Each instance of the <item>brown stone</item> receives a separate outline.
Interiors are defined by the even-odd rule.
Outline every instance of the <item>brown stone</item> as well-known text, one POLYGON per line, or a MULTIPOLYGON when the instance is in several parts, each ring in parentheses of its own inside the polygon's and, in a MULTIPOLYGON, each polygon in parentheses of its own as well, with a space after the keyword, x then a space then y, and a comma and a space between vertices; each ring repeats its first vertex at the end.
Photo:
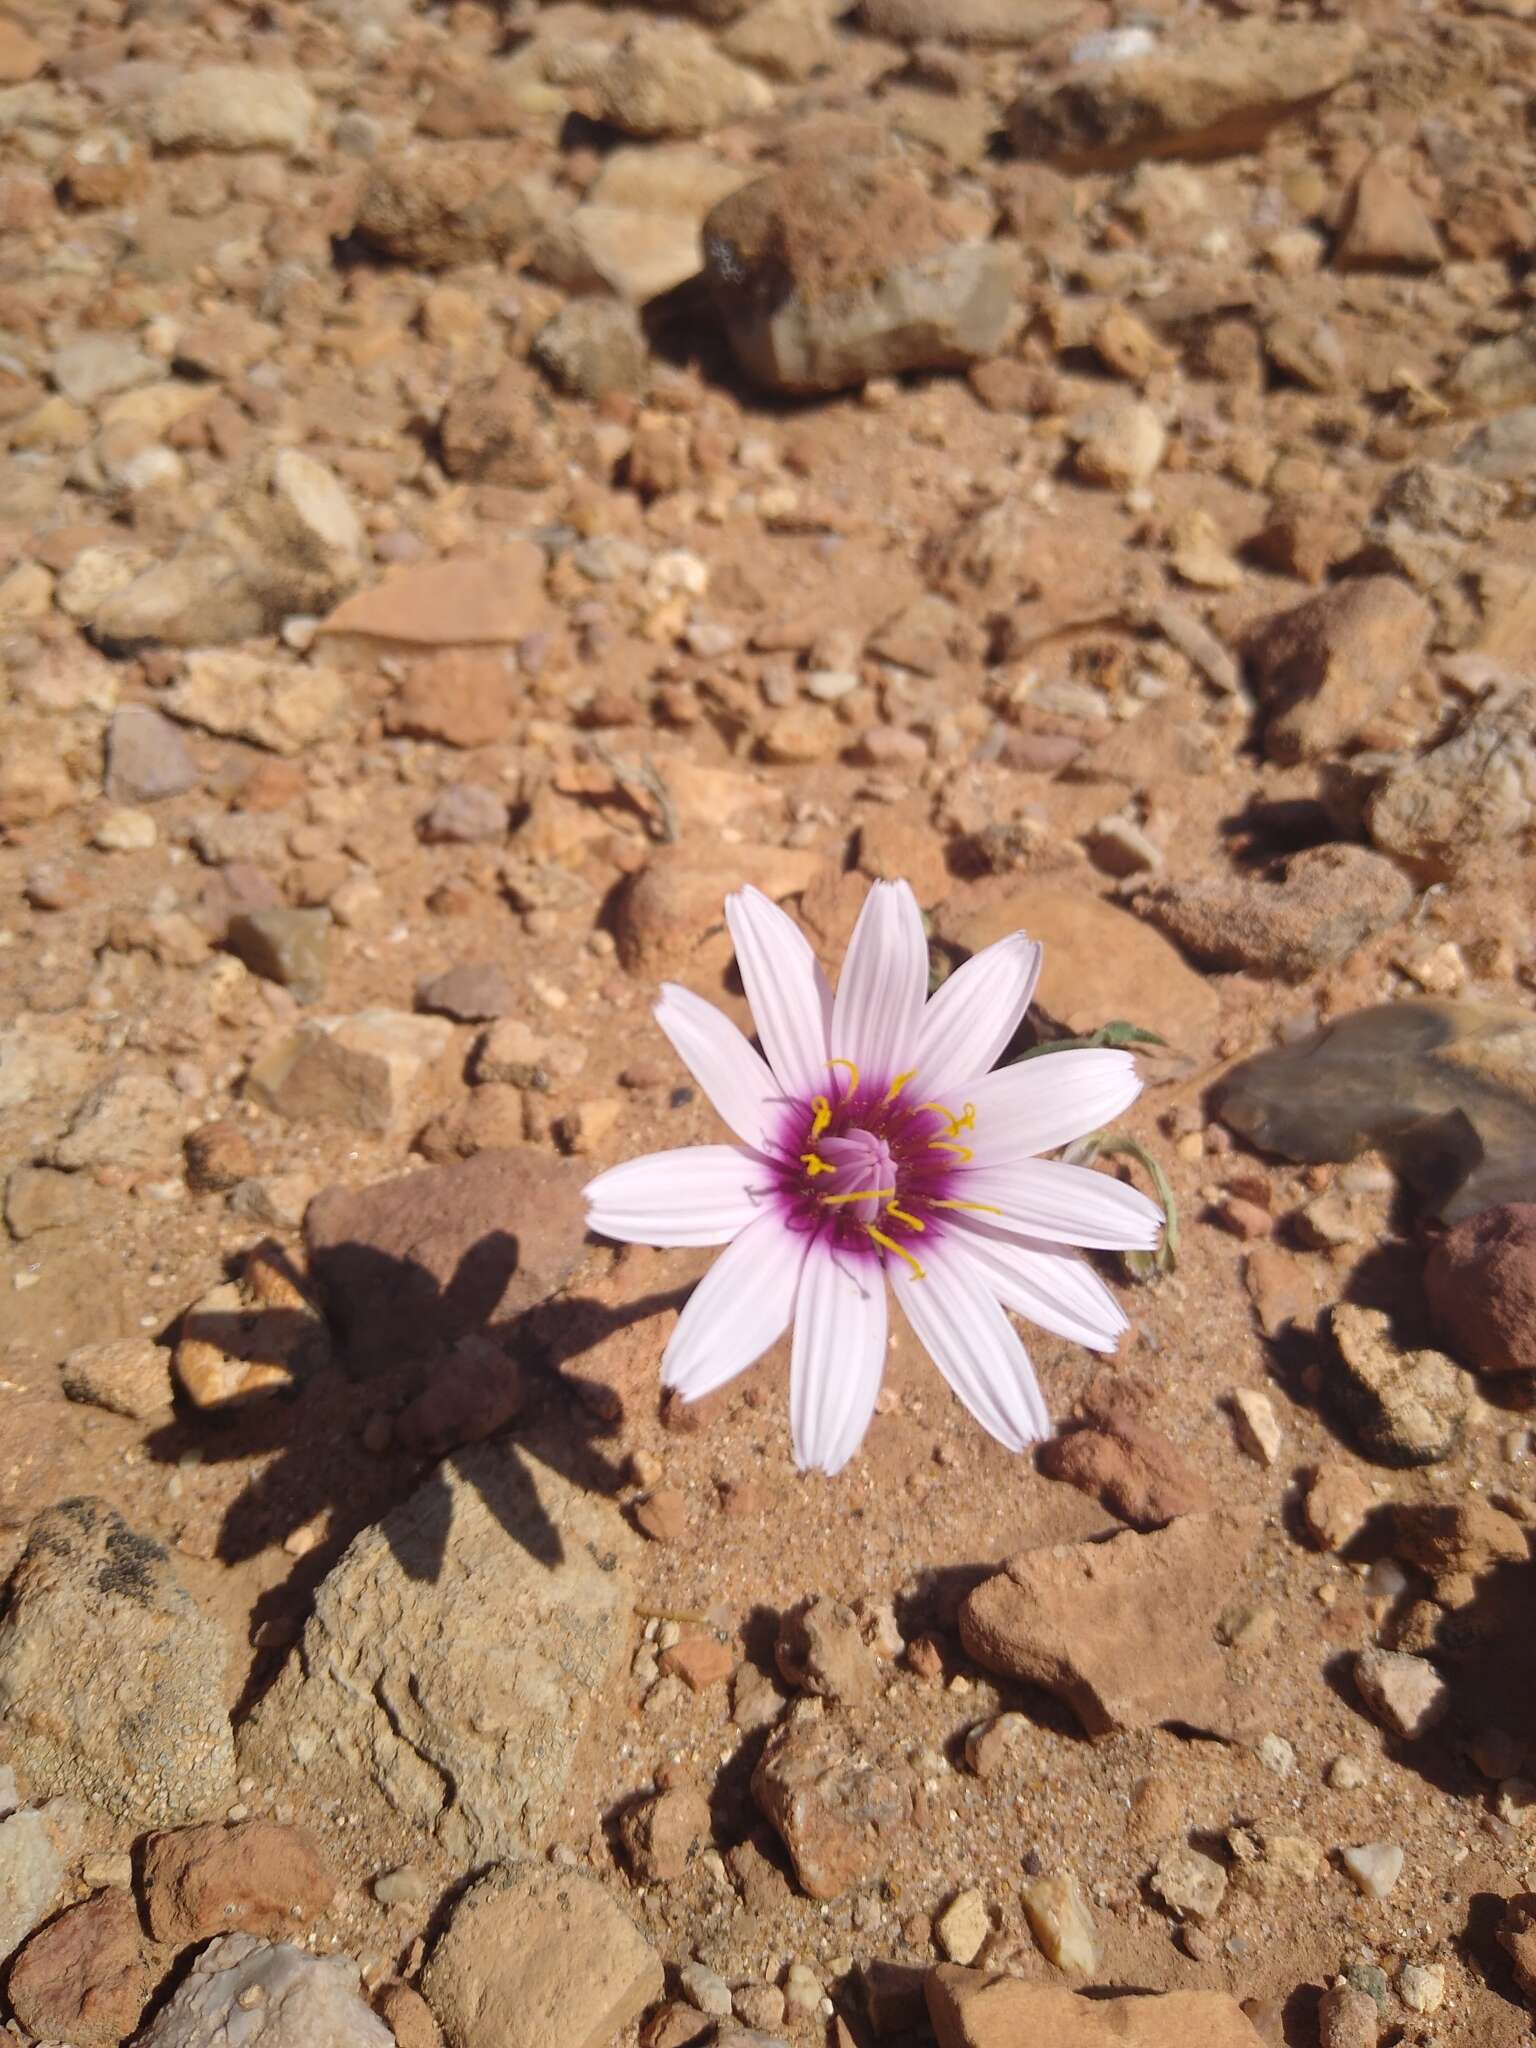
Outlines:
POLYGON ((630 972, 654 978, 683 972, 711 934, 724 931, 724 896, 728 888, 750 882, 778 900, 800 894, 821 870, 822 856, 809 850, 742 845, 733 847, 728 878, 714 852, 680 845, 662 850, 627 884, 619 903, 616 932, 621 961, 630 972))
POLYGON ((1166 1436, 1145 1419, 1151 1390, 1123 1375, 1101 1371, 1078 1407, 1087 1424, 1046 1441, 1038 1456, 1041 1471, 1101 1500, 1106 1507, 1136 1528, 1147 1530, 1165 1525, 1179 1515, 1209 1511, 1215 1504, 1211 1491, 1166 1436))
POLYGON ((680 1677, 692 1692, 697 1693, 730 1677, 738 1661, 731 1647, 712 1637, 694 1636, 685 1638, 662 1653, 659 1666, 663 1675, 680 1677))
POLYGON ((1247 653, 1267 714, 1264 744, 1270 759, 1290 763, 1326 755, 1355 738, 1369 721, 1388 706, 1399 688, 1413 676, 1427 649, 1434 616, 1428 604, 1408 584, 1388 575, 1351 578, 1266 621, 1248 642, 1247 653))
POLYGON ((154 1835, 145 1849, 142 1882, 148 1919, 157 1939, 177 1946, 233 1930, 285 1940, 325 1910, 334 1894, 335 1882, 313 1837, 304 1829, 259 1818, 227 1825, 215 1822, 154 1835))
POLYGON ((967 1651, 989 1670, 1047 1688, 1066 1701, 1091 1736, 1174 1721, 1221 1732, 1235 1722, 1212 1632, 1257 1534, 1257 1517, 1243 1510, 1187 1515, 1150 1534, 1126 1532, 1104 1541, 1061 1545, 1020 1553, 968 1596, 960 1611, 960 1634, 967 1651))
POLYGON ((360 238, 399 261, 428 271, 500 256, 531 234, 535 220, 520 183, 507 175, 506 151, 495 145, 470 145, 396 153, 375 159, 362 194, 355 228, 360 238))
POLYGON ((492 556, 452 559, 393 571, 376 585, 349 598, 329 613, 319 628, 321 635, 348 636, 432 648, 515 644, 545 622, 544 555, 533 541, 513 540, 492 556))
POLYGON ((711 1823, 708 1802, 700 1792, 690 1786, 680 1786, 648 1796, 626 1810, 619 1820, 619 1833, 627 1857, 637 1877, 645 1882, 670 1881, 682 1876, 696 1850, 711 1837, 711 1823))
POLYGON ((1507 1901, 1503 1922, 1498 1931, 1498 1940, 1510 1957, 1519 1987, 1528 2000, 1536 2005, 1536 1895, 1525 1894, 1507 1901))
POLYGON ((389 733, 430 740, 467 750, 497 744, 511 738, 518 699, 516 662, 506 648, 472 646, 437 648, 410 662, 399 688, 384 709, 384 724, 389 733))
POLYGON ((1464 1219, 1434 1245, 1425 1269, 1425 1287, 1433 1316, 1460 1363, 1478 1372, 1497 1374, 1536 1371, 1536 1203, 1513 1202, 1486 1209, 1464 1219))
POLYGON ((1282 877, 1272 882, 1235 874, 1158 884, 1139 896, 1136 907, 1200 966, 1244 971, 1296 983, 1356 952, 1371 936, 1404 918, 1415 900, 1415 886, 1389 858, 1356 845, 1331 844, 1300 851, 1287 862, 1282 877))
POLYGON ((525 1399, 522 1371, 517 1361, 491 1338, 470 1333, 434 1364, 427 1387, 395 1417, 394 1439, 402 1448, 434 1459, 464 1444, 482 1441, 510 1423, 521 1411, 525 1399))
POLYGON ((134 2033, 164 1968, 143 1932, 132 1893, 111 1888, 67 1909, 33 1935, 12 1962, 7 1982, 8 2003, 23 2026, 40 2039, 66 2039, 81 2048, 113 2048, 134 2033))
POLYGON ((805 1702, 770 1738, 751 1780, 754 1798, 789 1850, 802 1890, 813 1899, 830 1900, 878 1875, 889 1852, 888 1833, 909 1819, 911 1795, 889 1775, 857 1757, 840 1731, 825 1721, 818 1703, 805 1702))
POLYGON ((314 1275, 348 1346, 351 1368, 362 1375, 437 1355, 463 1338, 509 1322, 551 1295, 572 1271, 586 1232, 579 1191, 587 1169, 528 1148, 482 1152, 471 1159, 389 1179, 358 1190, 331 1188, 317 1196, 306 1213, 305 1230, 314 1275))
POLYGON ((926 2002, 941 2048, 1022 2048, 1038 2042, 1041 2048, 1263 2048, 1263 2043, 1235 1999, 1221 1992, 1195 1991, 1089 1999, 1072 1991, 942 1964, 927 1974, 926 2002))
POLYGON ((398 2048, 443 2048, 443 2036, 428 2004, 418 1991, 403 1982, 391 1981, 380 1988, 374 1998, 375 2011, 392 2032, 398 2048))
POLYGON ((1329 1460, 1319 1467, 1309 1483, 1301 1511, 1309 1534, 1320 1550, 1335 1551, 1344 1549, 1362 1529, 1368 1516, 1376 1504, 1376 1496, 1368 1479, 1356 1467, 1341 1460, 1329 1460))

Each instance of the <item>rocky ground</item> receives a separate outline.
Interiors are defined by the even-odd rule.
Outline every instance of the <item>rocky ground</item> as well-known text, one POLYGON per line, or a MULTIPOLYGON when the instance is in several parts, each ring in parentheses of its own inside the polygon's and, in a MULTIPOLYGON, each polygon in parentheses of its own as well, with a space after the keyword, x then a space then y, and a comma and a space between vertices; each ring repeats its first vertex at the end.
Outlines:
POLYGON ((614 6, 8 4, 0 23, 0 889, 0 1264, 0 2010, 17 2042, 500 2048, 940 2044, 1521 2048, 1536 2004, 1536 1659, 1530 1627, 1536 1290, 1536 301, 1536 17, 1529 0, 1348 7, 1143 0, 696 0, 679 14, 614 6), (934 975, 1019 926, 1046 942, 1037 1039, 1137 1026, 1149 1082, 1107 1170, 1162 1175, 1179 1224, 1172 1271, 1105 1262, 1135 1325, 1111 1367, 1048 1337, 1032 1344, 1060 1436, 1025 1460, 984 1439, 902 1331, 864 1450, 834 1482, 794 1473, 781 1356, 695 1409, 659 1400, 657 1358, 703 1258, 586 1242, 579 1187, 601 1165, 717 1131, 648 1015, 659 979, 681 979, 745 1019, 719 903, 742 880, 785 900, 834 968, 871 878, 902 874, 930 914, 934 975))

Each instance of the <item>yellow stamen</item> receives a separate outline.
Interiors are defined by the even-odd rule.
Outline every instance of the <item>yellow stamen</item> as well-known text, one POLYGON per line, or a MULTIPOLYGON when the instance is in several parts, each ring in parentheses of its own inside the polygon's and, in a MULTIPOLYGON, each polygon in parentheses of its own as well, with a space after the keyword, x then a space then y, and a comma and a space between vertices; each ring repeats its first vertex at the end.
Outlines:
POLYGON ((892 1082, 885 1098, 887 1104, 894 1102, 904 1089, 908 1082, 915 1078, 916 1070, 910 1070, 897 1076, 892 1082))
POLYGON ((976 1112, 974 1104, 966 1103, 963 1115, 958 1117, 945 1105, 936 1101, 929 1101, 919 1105, 919 1110, 930 1110, 945 1118, 949 1128, 949 1135, 952 1139, 963 1130, 974 1128, 976 1112))
POLYGON ((849 1088, 850 1093, 857 1091, 860 1084, 860 1076, 858 1067, 851 1061, 843 1058, 831 1058, 827 1063, 829 1067, 835 1069, 841 1067, 846 1069, 850 1077, 849 1088))
POLYGON ((923 1221, 898 1207, 892 1202, 887 1211, 889 1217, 918 1232, 924 1231, 926 1227, 923 1221))
POLYGON ((836 1172, 836 1167, 831 1163, 826 1161, 814 1152, 809 1152, 800 1156, 801 1163, 806 1166, 809 1175, 813 1178, 820 1174, 836 1172))
POLYGON ((852 1203, 868 1199, 885 1200, 897 1193, 894 1187, 890 1188, 846 1192, 821 1198, 824 1204, 828 1206, 852 1203))
POLYGON ((963 1164, 968 1164, 975 1158, 971 1148, 943 1140, 931 1140, 927 1149, 936 1149, 948 1151, 957 1155, 963 1164))
POLYGON ((915 1257, 897 1242, 872 1225, 866 1224, 863 1228, 872 1241, 903 1259, 911 1269, 915 1279, 922 1280, 925 1276, 924 1269, 915 1257))
POLYGON ((811 1101, 815 1113, 811 1133, 813 1144, 824 1133, 832 1118, 832 1109, 827 1096, 818 1095, 811 1101))
MULTIPOLYGON (((928 1206, 933 1208, 963 1210, 1002 1216, 1003 1211, 994 1205, 979 1202, 950 1198, 945 1199, 929 1199, 928 1206)), ((892 1209, 891 1214, 897 1213, 892 1209)))

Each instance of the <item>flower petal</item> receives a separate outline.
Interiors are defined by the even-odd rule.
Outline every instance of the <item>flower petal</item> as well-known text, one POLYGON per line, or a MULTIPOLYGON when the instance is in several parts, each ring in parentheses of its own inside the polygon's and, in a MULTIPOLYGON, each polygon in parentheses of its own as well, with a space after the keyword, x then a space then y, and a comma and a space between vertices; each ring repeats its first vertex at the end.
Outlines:
POLYGON ((1164 1222, 1160 1208, 1135 1188, 1089 1168, 1025 1157, 1009 1164, 972 1168, 956 1178, 963 1199, 991 1205, 997 1212, 989 1221, 1026 1237, 1093 1248, 1150 1250, 1156 1245, 1164 1222))
POLYGON ((876 882, 872 887, 854 929, 838 983, 831 1026, 831 1055, 857 1064, 867 1080, 884 1083, 914 1063, 928 978, 928 949, 917 902, 907 882, 876 882))
POLYGON ((893 1276, 893 1286, 910 1326, 956 1395, 981 1425, 1007 1448, 1016 1451, 1051 1434, 1050 1419, 1026 1350, 984 1275, 953 1237, 924 1250, 924 1278, 903 1272, 893 1276))
POLYGON ((758 1032, 774 1074, 787 1092, 807 1098, 826 1087, 833 993, 807 939, 791 919, 761 891, 748 886, 726 897, 725 912, 744 986, 758 1032))
POLYGON ((990 1071, 1014 1035, 1032 999, 1040 971, 1042 948, 1017 932, 983 949, 955 970, 928 1001, 921 1019, 917 1056, 922 1096, 939 1099, 990 1071))
POLYGON ((818 1243, 806 1258, 797 1301, 791 1357, 791 1426, 796 1461, 800 1468, 835 1474, 857 1450, 872 1417, 883 1374, 888 1324, 885 1278, 882 1267, 872 1258, 844 1258, 818 1243))
POLYGON ((597 1176, 583 1191, 588 1207, 587 1228, 614 1241, 663 1246, 701 1246, 727 1243, 761 1215, 772 1199, 772 1175, 760 1156, 738 1146, 718 1145, 680 1148, 631 1159, 597 1176))
POLYGON ((728 1018, 707 1001, 677 984, 665 984, 652 1014, 722 1119, 748 1145, 763 1150, 782 1092, 765 1062, 728 1018))
POLYGON ((808 1239, 787 1230, 776 1213, 762 1216, 736 1237, 704 1276, 683 1309, 662 1359, 662 1383, 690 1402, 716 1390, 755 1362, 785 1330, 793 1314, 808 1239))
POLYGON ((964 1247, 1004 1306, 1053 1333, 1091 1349, 1111 1353, 1129 1324, 1119 1302, 1091 1267, 1070 1249, 1047 1245, 1033 1245, 987 1227, 981 1217, 962 1215, 955 1218, 964 1247))
POLYGON ((1049 1151, 1113 1122, 1137 1098, 1142 1085, 1133 1056, 1125 1050, 1082 1048, 1046 1055, 987 1075, 969 1085, 967 1092, 976 1109, 974 1133, 968 1137, 979 1168, 1049 1151))

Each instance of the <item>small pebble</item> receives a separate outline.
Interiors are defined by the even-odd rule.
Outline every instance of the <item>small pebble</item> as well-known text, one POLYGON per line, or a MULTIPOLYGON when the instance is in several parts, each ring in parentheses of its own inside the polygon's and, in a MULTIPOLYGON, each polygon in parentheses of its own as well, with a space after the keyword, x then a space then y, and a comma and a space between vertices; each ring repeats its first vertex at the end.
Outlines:
POLYGON ((1384 1900, 1397 1884, 1404 1866, 1404 1850, 1395 1843, 1377 1842, 1343 1848, 1340 1853, 1343 1866, 1360 1891, 1372 1900, 1384 1900))

